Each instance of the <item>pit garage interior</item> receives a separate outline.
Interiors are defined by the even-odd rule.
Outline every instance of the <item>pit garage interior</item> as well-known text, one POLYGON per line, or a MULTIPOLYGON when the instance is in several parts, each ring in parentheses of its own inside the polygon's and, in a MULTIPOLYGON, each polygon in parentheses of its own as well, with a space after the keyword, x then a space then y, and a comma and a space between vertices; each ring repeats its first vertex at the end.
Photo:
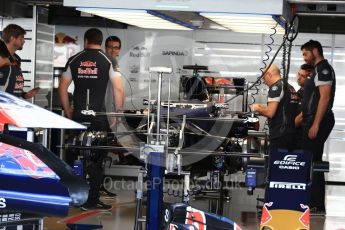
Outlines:
MULTIPOLYGON (((21 67, 25 81, 24 91, 40 86, 39 94, 26 101, 57 115, 64 116, 58 92, 59 81, 68 59, 84 48, 84 33, 90 28, 99 28, 103 34, 103 50, 105 38, 115 35, 121 39, 121 51, 117 58, 125 91, 124 111, 114 113, 113 99, 107 95, 105 99, 108 119, 118 119, 117 125, 107 134, 83 131, 72 142, 68 141, 69 129, 57 123, 51 126, 20 127, 20 132, 27 133, 36 145, 26 144, 1 136, 0 198, 0 229, 44 229, 48 230, 83 229, 246 229, 271 229, 282 230, 287 229, 338 230, 345 229, 345 160, 344 155, 345 107, 342 94, 345 83, 345 1, 329 0, 264 0, 260 1, 210 0, 133 0, 129 1, 111 0, 86 1, 66 0, 0 0, 0 32, 9 24, 18 24, 26 30, 24 48, 16 52, 22 59, 21 67), (335 117, 335 125, 325 144, 322 163, 314 168, 325 172, 326 184, 326 215, 309 215, 309 209, 301 217, 304 227, 288 227, 291 220, 287 216, 279 227, 261 227, 266 216, 268 222, 274 219, 267 208, 265 189, 268 185, 269 144, 267 119, 250 111, 250 105, 256 103, 267 104, 268 88, 260 78, 271 61, 279 67, 289 83, 298 91, 297 71, 304 62, 300 46, 311 39, 317 40, 322 44, 325 57, 333 67, 336 75, 336 90, 333 110, 335 117), (53 170, 67 167, 64 163, 69 152, 77 152, 79 156, 71 167, 57 176, 69 186, 68 192, 87 190, 88 182, 86 167, 91 154, 107 154, 103 163, 105 177, 103 183, 106 190, 115 193, 115 197, 102 193, 101 201, 113 207, 106 211, 99 209, 82 211, 73 199, 66 195, 72 201, 63 205, 48 204, 42 195, 48 189, 39 176, 30 176, 30 181, 35 181, 41 193, 30 198, 26 189, 34 186, 24 180, 21 185, 15 186, 19 191, 8 192, 8 186, 1 181, 6 179, 7 158, 4 143, 22 148, 26 147, 53 170), (188 91, 188 82, 195 77, 203 81, 201 98, 188 91), (26 197, 20 198, 13 209, 8 209, 9 195, 26 193, 26 197), (149 164, 152 153, 160 153, 159 164, 149 164), (188 215, 182 222, 187 226, 176 227, 173 223, 182 215, 188 215), (213 223, 207 226, 195 219, 200 209, 205 222, 213 223), (100 140, 104 136, 108 142, 104 145, 100 140), (221 227, 223 222, 234 227, 221 227), (262 16, 267 18, 259 25, 262 16), (151 18, 158 19, 152 23, 151 18), (45 161, 51 161, 52 166, 45 161), (60 212, 64 208, 68 211, 60 212)), ((292 190, 305 188, 290 184, 280 186, 292 190)), ((45 116, 38 112, 37 117, 27 116, 45 122, 45 116)), ((72 84, 67 91, 72 95, 75 88, 72 84)), ((296 195, 279 198, 289 201, 296 195)), ((98 111, 89 111, 91 116, 97 116, 98 111)), ((1 105, 1 117, 6 109, 1 105)), ((14 123, 8 128, 17 130, 14 123)), ((17 119, 24 119, 24 114, 17 119)))

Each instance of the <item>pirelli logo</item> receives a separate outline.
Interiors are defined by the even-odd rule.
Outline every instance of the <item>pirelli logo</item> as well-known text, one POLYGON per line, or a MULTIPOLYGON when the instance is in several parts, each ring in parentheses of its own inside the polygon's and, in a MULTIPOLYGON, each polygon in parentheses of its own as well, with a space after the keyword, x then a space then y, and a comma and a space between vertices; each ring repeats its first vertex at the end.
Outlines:
POLYGON ((280 189, 295 190, 306 190, 306 184, 304 183, 297 183, 283 182, 279 182, 271 181, 269 185, 270 188, 280 189))

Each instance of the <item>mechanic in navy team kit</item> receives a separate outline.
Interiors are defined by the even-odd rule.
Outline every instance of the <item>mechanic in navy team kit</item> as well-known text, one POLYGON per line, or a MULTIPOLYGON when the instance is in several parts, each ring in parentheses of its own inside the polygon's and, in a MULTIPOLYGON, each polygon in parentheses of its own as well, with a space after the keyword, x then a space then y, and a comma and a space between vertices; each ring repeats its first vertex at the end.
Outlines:
MULTIPOLYGON (((25 99, 29 99, 35 96, 39 90, 39 86, 25 93, 23 89, 24 87, 24 79, 21 68, 21 60, 19 56, 15 52, 18 50, 22 50, 25 42, 24 36, 26 33, 24 29, 18 25, 14 24, 10 24, 4 28, 2 32, 2 36, 6 45, 7 49, 9 53, 9 58, 11 65, 7 65, 3 67, 0 71, 7 80, 5 81, 6 86, 5 88, 6 92, 10 93, 16 96, 21 97, 25 99)), ((1 47, 2 49, 5 47, 1 47)))
POLYGON ((298 69, 297 78, 297 82, 300 87, 301 88, 297 91, 298 101, 299 99, 297 113, 298 114, 295 119, 295 124, 297 133, 296 140, 296 148, 301 150, 302 146, 302 142, 303 138, 302 133, 302 129, 301 125, 303 116, 302 115, 302 101, 303 97, 305 80, 308 78, 310 78, 314 70, 314 66, 305 63, 301 65, 299 71, 298 69))
POLYGON ((4 42, 0 40, 1 59, 0 68, 0 83, 2 91, 9 93, 18 97, 24 97, 25 93, 23 92, 24 82, 24 78, 22 73, 19 67, 15 65, 12 64, 10 60, 10 55, 4 42))
POLYGON ((9 57, 10 59, 10 54, 5 44, 1 39, 0 41, 0 82, 1 90, 5 92, 8 87, 8 85, 10 80, 9 73, 11 73, 10 69, 11 63, 9 57))
POLYGON ((268 118, 269 123, 269 129, 270 151, 280 149, 289 149, 293 150, 295 146, 295 137, 296 131, 294 121, 296 114, 298 102, 296 93, 293 87, 289 84, 285 85, 283 80, 281 77, 279 68, 273 64, 266 72, 263 78, 264 82, 269 87, 267 103, 267 107, 259 104, 253 104, 250 109, 268 118))
MULTIPOLYGON (((335 95, 336 83, 335 74, 333 68, 323 56, 323 50, 322 45, 317 41, 311 40, 301 46, 301 49, 305 62, 315 66, 315 71, 311 77, 306 79, 304 86, 304 90, 302 102, 302 111, 303 117, 302 121, 303 137, 303 149, 306 151, 310 151, 313 155, 313 162, 323 161, 322 160, 324 145, 335 124, 334 116, 332 109, 335 95)), ((312 213, 319 214, 325 214, 325 180, 323 172, 314 172, 311 189, 311 201, 310 205, 312 213)))
MULTIPOLYGON (((88 130, 95 131, 110 131, 108 120, 106 116, 90 116, 84 115, 80 112, 86 109, 86 99, 89 98, 89 109, 98 112, 105 112, 105 97, 107 85, 110 80, 117 112, 123 109, 123 103, 124 93, 121 76, 119 72, 114 71, 111 61, 101 49, 103 37, 102 32, 96 28, 91 28, 84 33, 84 50, 71 57, 66 64, 65 71, 60 79, 59 90, 60 97, 63 108, 67 117, 79 122, 90 122, 88 130), (69 102, 67 90, 72 81, 74 82, 73 103, 73 109, 69 102), (89 96, 86 95, 89 91, 89 96)), ((88 200, 82 207, 83 210, 98 208, 99 209, 111 209, 111 206, 103 203, 99 200, 99 189, 102 182, 103 174, 103 170, 102 166, 104 154, 97 154, 101 157, 95 160, 90 170, 90 188, 88 200)))
POLYGON ((21 67, 21 59, 15 52, 18 50, 22 50, 25 42, 24 35, 25 37, 26 32, 23 28, 18 25, 14 24, 8 24, 3 30, 2 36, 5 43, 11 55, 10 58, 12 63, 18 66, 19 67, 21 67))

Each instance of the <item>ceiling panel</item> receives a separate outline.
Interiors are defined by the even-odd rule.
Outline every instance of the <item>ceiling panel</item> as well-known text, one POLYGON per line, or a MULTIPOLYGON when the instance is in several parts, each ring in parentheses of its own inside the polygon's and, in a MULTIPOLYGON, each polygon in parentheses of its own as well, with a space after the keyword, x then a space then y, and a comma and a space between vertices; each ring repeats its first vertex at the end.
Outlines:
MULTIPOLYGON (((324 33, 345 34, 345 27, 343 26, 345 23, 345 1, 335 0, 285 0, 284 3, 285 11, 296 13, 300 17, 299 32, 314 33, 324 33)), ((26 3, 30 5, 34 4, 43 5, 50 5, 49 15, 51 24, 68 25, 98 26, 118 28, 126 28, 126 24, 105 19, 98 17, 81 17, 79 12, 75 11, 74 7, 62 7, 63 0, 17 0, 10 3, 17 2, 26 3)), ((201 16, 195 11, 184 11, 160 10, 159 12, 171 17, 198 27, 200 29, 225 29, 216 23, 201 16)), ((235 1, 239 4, 232 6, 233 11, 239 11, 239 8, 244 9, 245 7, 241 6, 241 4, 253 0, 235 1)), ((254 3, 251 9, 249 6, 247 9, 255 10, 255 8, 267 7, 261 0, 259 5, 256 0, 256 7, 254 3)), ((182 2, 177 0, 153 0, 150 2, 171 3, 182 2)), ((120 0, 99 0, 97 2, 100 7, 102 2, 109 4, 111 3, 120 2, 120 0)), ((189 5, 197 1, 208 2, 212 0, 185 0, 189 5)), ((6 5, 10 1, 0 0, 1 3, 0 8, 2 11, 6 5)), ((9 13, 18 16, 22 15, 20 12, 7 12, 7 16, 9 13)), ((125 1, 121 0, 124 4, 130 2, 147 2, 145 1, 125 1)), ((79 0, 75 2, 91 2, 89 1, 81 1, 79 0)), ((19 10, 19 8, 14 8, 14 11, 19 10)), ((232 0, 226 0, 231 4, 232 0)))

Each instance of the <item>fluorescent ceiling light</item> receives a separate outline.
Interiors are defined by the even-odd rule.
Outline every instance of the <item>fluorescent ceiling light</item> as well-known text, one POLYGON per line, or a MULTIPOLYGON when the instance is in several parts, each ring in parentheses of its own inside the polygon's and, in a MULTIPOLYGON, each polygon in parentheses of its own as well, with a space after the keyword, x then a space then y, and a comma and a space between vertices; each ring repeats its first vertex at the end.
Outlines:
POLYGON ((127 24, 143 28, 158 29, 183 30, 191 30, 195 28, 188 24, 166 16, 157 12, 153 11, 139 10, 124 10, 120 9, 98 8, 76 8, 77 10, 95 15, 117 21, 127 24))
POLYGON ((285 31, 283 27, 278 23, 272 15, 264 15, 242 14, 218 13, 200 13, 200 15, 209 19, 233 31, 238 32, 253 33, 257 33, 272 34, 275 30, 271 29, 277 25, 276 29, 278 34, 283 34, 285 31))
POLYGON ((261 53, 262 51, 263 50, 255 49, 248 49, 232 48, 216 48, 206 47, 204 48, 197 48, 202 50, 203 49, 207 51, 211 50, 212 51, 223 51, 240 52, 250 52, 261 53))
POLYGON ((226 71, 219 71, 221 75, 228 75, 237 76, 235 75, 240 76, 258 76, 258 73, 254 72, 242 72, 226 71))
POLYGON ((219 30, 228 30, 228 29, 217 24, 213 23, 212 22, 209 26, 210 29, 219 30))
POLYGON ((219 54, 209 54, 208 56, 214 57, 218 57, 233 58, 239 58, 254 59, 260 59, 261 57, 262 56, 257 56, 241 55, 235 55, 219 54))
POLYGON ((188 9, 191 7, 184 5, 156 5, 157 8, 163 8, 178 9, 188 9))

